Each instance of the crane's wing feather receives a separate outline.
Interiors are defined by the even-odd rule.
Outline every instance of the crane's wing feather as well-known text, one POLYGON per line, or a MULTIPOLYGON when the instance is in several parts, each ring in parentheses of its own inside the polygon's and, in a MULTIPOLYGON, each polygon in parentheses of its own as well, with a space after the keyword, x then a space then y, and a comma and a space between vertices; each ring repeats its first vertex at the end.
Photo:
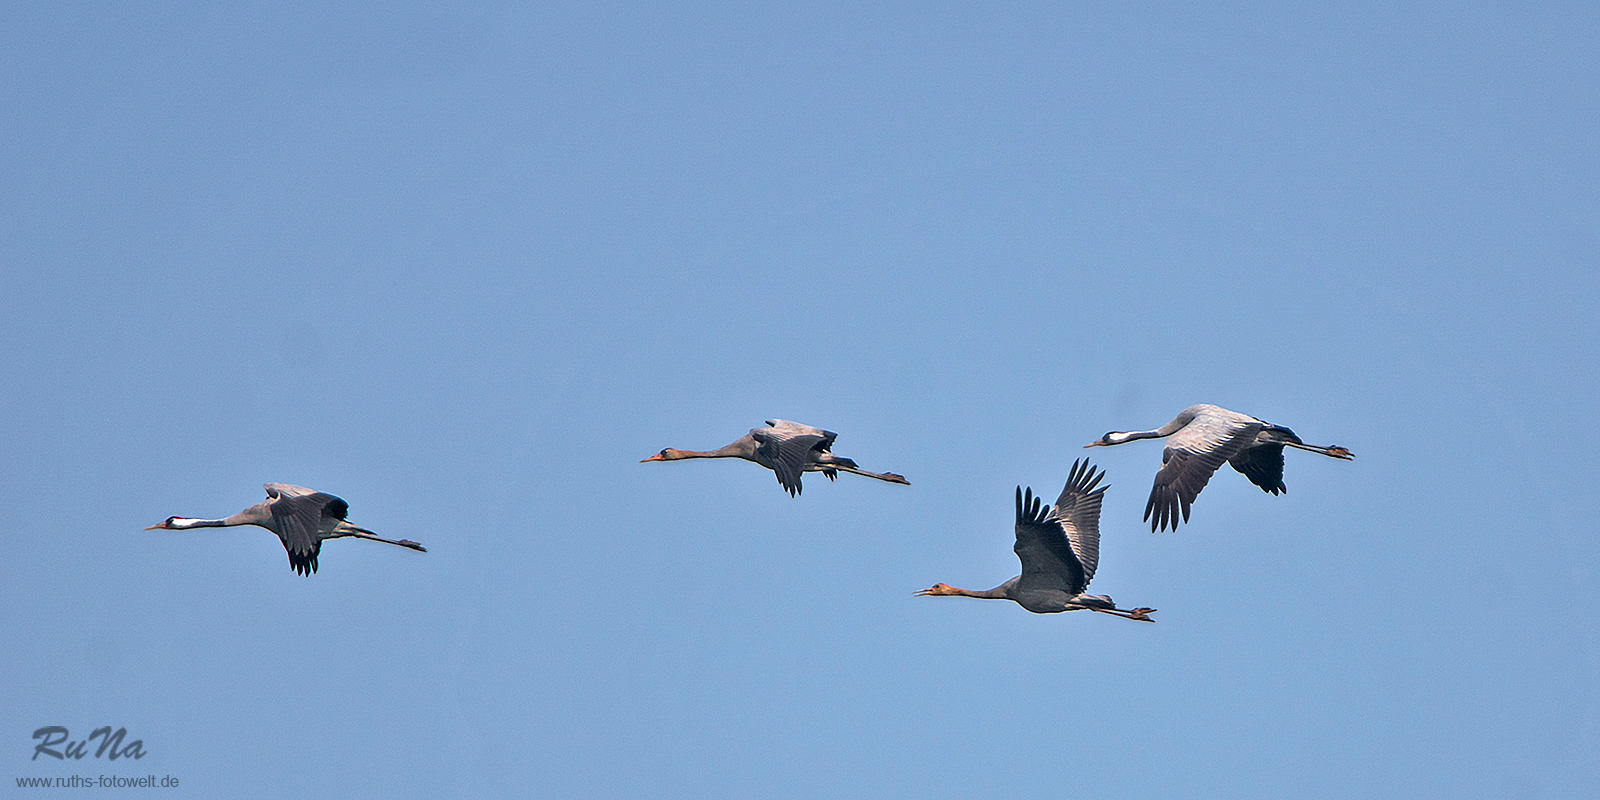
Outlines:
POLYGON ((812 448, 821 451, 828 451, 838 435, 834 432, 786 420, 774 419, 765 421, 767 425, 784 436, 798 436, 803 435, 820 437, 821 441, 812 448))
POLYGON ((801 475, 810 459, 809 452, 820 443, 830 440, 820 433, 801 431, 788 427, 751 429, 750 433, 757 443, 757 456, 773 470, 780 484, 793 496, 802 492, 801 475))
POLYGON ((1183 521, 1188 522, 1191 505, 1217 469, 1255 439, 1263 424, 1259 421, 1238 414, 1233 417, 1201 416, 1169 437, 1163 452, 1163 465, 1156 475, 1143 519, 1151 522, 1153 532, 1168 527, 1175 531, 1178 525, 1180 513, 1183 521))
MULTIPOLYGON (((325 493, 306 490, 305 494, 286 495, 282 490, 283 484, 268 484, 281 487, 270 507, 273 528, 287 551, 292 568, 299 574, 308 575, 317 571, 321 540, 321 531, 327 521, 330 530, 348 514, 348 505, 343 499, 325 493)), ((286 487, 297 490, 302 487, 286 487)))
POLYGON ((1094 468, 1086 461, 1075 461, 1066 484, 1056 503, 1052 513, 1082 567, 1085 587, 1092 579, 1097 568, 1099 537, 1098 525, 1103 499, 1108 486, 1097 486, 1106 474, 1094 468))
POLYGON ((269 498, 273 499, 284 498, 291 498, 316 494, 316 491, 305 487, 281 483, 265 483, 264 488, 269 498))
POLYGON ((1284 462, 1284 445, 1280 443, 1259 443, 1243 449, 1229 460, 1230 465, 1237 471, 1243 474, 1254 484, 1271 494, 1276 495, 1286 491, 1286 486, 1283 480, 1284 462))
POLYGON ((1073 595, 1081 594, 1087 585, 1087 578, 1082 564, 1066 537, 1064 529, 1054 515, 1054 510, 1043 506, 1042 499, 1033 496, 1030 488, 1025 491, 1019 485, 1016 495, 1015 551, 1022 565, 1022 571, 1017 588, 1022 591, 1057 590, 1073 595))

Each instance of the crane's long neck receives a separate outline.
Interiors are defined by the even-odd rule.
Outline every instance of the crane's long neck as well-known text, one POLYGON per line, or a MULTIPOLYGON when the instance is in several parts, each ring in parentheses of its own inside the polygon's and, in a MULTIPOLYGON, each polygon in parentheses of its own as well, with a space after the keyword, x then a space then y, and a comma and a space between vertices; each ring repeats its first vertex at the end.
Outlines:
POLYGON ((676 450, 675 453, 678 459, 699 458, 714 458, 739 457, 743 455, 742 453, 730 451, 731 445, 711 451, 676 450))
POLYGON ((935 596, 959 596, 983 599, 1011 599, 1010 590, 1017 581, 1014 579, 993 589, 979 591, 963 589, 942 583, 916 593, 920 595, 935 596))
POLYGON ((962 596, 984 599, 1010 599, 1010 594, 1009 590, 1014 583, 1009 582, 988 590, 978 591, 964 590, 960 590, 962 596))
POLYGON ((182 529, 212 527, 226 527, 250 525, 256 525, 261 526, 263 521, 270 518, 270 513, 264 503, 255 505, 222 519, 199 519, 175 517, 164 526, 170 529, 182 529))
POLYGON ((228 527, 247 523, 232 521, 232 517, 225 519, 206 519, 174 518, 167 523, 168 529, 182 530, 194 528, 217 527, 228 527))
POLYGON ((727 458, 732 457, 753 460, 755 449, 754 442, 742 439, 711 451, 699 451, 672 449, 668 451, 671 455, 669 460, 674 460, 692 458, 727 458))
POLYGON ((1107 434, 1105 438, 1107 444, 1118 444, 1137 440, 1167 437, 1186 426, 1193 420, 1193 416, 1185 412, 1166 424, 1156 429, 1145 431, 1115 432, 1107 434))
POLYGON ((1167 425, 1159 429, 1146 431, 1114 432, 1106 434, 1102 443, 1108 445, 1115 445, 1137 440, 1163 438, 1177 431, 1177 427, 1167 431, 1167 425))

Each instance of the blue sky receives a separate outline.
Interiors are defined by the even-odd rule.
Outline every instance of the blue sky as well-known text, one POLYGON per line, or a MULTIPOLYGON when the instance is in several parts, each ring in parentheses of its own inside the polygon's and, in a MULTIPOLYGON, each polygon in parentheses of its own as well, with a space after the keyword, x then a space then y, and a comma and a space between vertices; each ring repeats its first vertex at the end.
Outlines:
POLYGON ((1600 173, 1600 12, 1585 4, 1230 4, 642 5, 303 5, 262 8, 51 3, 0 10, 0 367, 6 398, 0 420, 0 710, 0 786, 17 777, 149 773, 181 779, 172 796, 1046 796, 1579 798, 1600 782, 1599 544, 1593 520, 1600 173), (1013 576, 1012 489, 1021 483, 1051 497, 1081 455, 1109 472, 1097 593, 1160 610, 1151 626, 1091 614, 1031 615, 1008 603, 911 596, 934 581, 987 589, 1013 576), (1237 408, 1358 454, 1348 463, 1291 451, 1281 498, 1219 473, 1179 532, 1154 535, 1139 521, 1161 446, 1079 449, 1107 430, 1154 428, 1197 401, 1237 408), (265 530, 142 531, 170 515, 222 517, 259 500, 264 481, 300 483, 345 497, 355 524, 428 545, 427 555, 362 541, 329 542, 316 577, 296 576, 265 530), (913 485, 812 477, 796 500, 753 464, 637 464, 663 447, 713 449, 773 416, 838 430, 837 452, 913 485), (125 726, 149 754, 137 762, 31 760, 34 728, 125 726))

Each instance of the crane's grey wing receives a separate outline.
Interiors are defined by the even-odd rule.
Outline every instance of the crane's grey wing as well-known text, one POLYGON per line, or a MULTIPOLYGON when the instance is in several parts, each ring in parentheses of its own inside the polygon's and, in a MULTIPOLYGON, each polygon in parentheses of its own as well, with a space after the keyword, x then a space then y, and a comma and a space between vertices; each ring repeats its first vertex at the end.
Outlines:
POLYGON ((1096 469, 1086 461, 1075 461, 1067 482, 1053 509, 1053 518, 1061 528, 1065 537, 1082 568, 1085 588, 1092 579, 1097 568, 1099 537, 1098 525, 1103 499, 1108 486, 1098 486, 1105 475, 1104 471, 1096 469))
POLYGON ((1043 506, 1042 499, 1033 496, 1030 488, 1025 491, 1019 485, 1016 496, 1015 551, 1022 565, 1018 588, 1023 591, 1058 590, 1073 595, 1081 594, 1088 584, 1083 566, 1068 541, 1064 530, 1051 509, 1043 506))
POLYGON ((269 498, 273 499, 284 498, 291 498, 316 494, 316 491, 305 487, 281 483, 265 483, 264 488, 269 498))
POLYGON ((286 496, 280 491, 278 497, 270 506, 273 529, 284 545, 293 569, 302 576, 317 572, 321 540, 320 531, 326 525, 330 529, 347 516, 348 504, 339 497, 320 492, 286 496))
POLYGON ((757 443, 756 456, 773 470, 781 486, 794 496, 802 492, 800 477, 810 459, 809 452, 825 438, 817 434, 797 432, 789 428, 753 428, 750 433, 757 443))
POLYGON ((1262 425, 1261 421, 1235 414, 1231 417, 1201 416, 1169 437, 1163 452, 1163 465, 1156 475, 1143 519, 1152 523, 1152 532, 1168 527, 1176 531, 1181 513, 1182 521, 1188 522, 1192 503, 1218 468, 1254 440, 1262 425))
POLYGON ((774 419, 765 421, 767 425, 778 431, 785 436, 794 436, 805 435, 821 437, 821 441, 812 449, 827 451, 837 437, 836 433, 811 426, 786 420, 774 419))

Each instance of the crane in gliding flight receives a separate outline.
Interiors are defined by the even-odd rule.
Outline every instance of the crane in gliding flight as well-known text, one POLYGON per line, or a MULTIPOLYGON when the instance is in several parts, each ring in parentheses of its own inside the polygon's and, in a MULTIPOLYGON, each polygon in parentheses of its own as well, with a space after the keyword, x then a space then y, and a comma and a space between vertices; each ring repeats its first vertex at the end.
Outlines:
POLYGON ((308 576, 317 571, 320 548, 323 540, 346 537, 353 537, 392 544, 426 552, 421 544, 408 540, 389 540, 347 522, 348 504, 342 498, 302 487, 279 483, 266 483, 264 487, 268 498, 238 513, 222 519, 204 519, 173 517, 146 529, 186 530, 197 528, 253 525, 267 529, 277 535, 286 550, 292 568, 296 573, 308 576))
POLYGON ((876 473, 860 469, 853 460, 835 455, 829 451, 837 433, 785 420, 766 420, 767 428, 756 428, 734 442, 712 451, 695 451, 667 448, 640 462, 669 461, 697 458, 742 458, 772 470, 781 486, 793 496, 802 492, 801 475, 805 472, 821 472, 832 481, 840 471, 898 484, 910 485, 906 477, 893 473, 876 473))
POLYGON ((1176 531, 1180 517, 1187 523, 1192 503, 1217 469, 1225 462, 1268 493, 1275 495, 1287 491, 1283 479, 1283 450, 1286 446, 1349 461, 1354 455, 1345 447, 1307 445, 1290 429, 1210 404, 1197 404, 1186 409, 1166 425, 1151 431, 1110 432, 1083 447, 1111 446, 1142 439, 1168 437, 1144 515, 1154 531, 1168 527, 1176 531))

